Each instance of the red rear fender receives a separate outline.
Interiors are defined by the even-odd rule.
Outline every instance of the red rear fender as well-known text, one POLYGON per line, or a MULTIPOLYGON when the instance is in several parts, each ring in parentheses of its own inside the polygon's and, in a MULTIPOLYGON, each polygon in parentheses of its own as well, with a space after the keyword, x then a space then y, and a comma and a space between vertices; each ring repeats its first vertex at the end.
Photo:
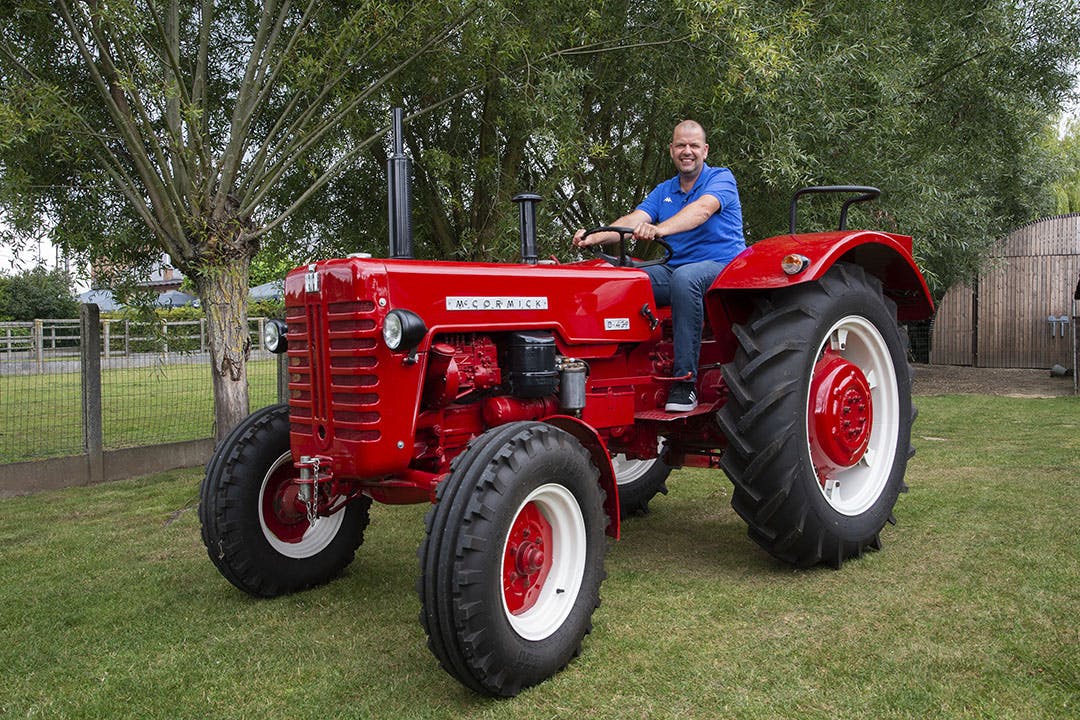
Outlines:
POLYGON ((726 267, 707 293, 706 304, 716 329, 718 313, 738 323, 741 291, 780 288, 819 279, 837 262, 843 261, 859 265, 883 282, 886 295, 896 302, 899 322, 925 319, 933 313, 933 303, 925 281, 912 256, 911 237, 880 232, 855 230, 777 236, 760 241, 749 247, 726 267), (805 270, 795 275, 787 275, 781 268, 782 259, 793 252, 810 260, 805 270))

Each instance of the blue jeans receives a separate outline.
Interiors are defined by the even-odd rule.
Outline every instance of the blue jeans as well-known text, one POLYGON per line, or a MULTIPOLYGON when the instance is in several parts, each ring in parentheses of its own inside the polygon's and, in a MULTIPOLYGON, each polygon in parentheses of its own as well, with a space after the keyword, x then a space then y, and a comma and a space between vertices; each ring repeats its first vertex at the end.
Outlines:
POLYGON ((657 307, 671 305, 672 311, 674 355, 674 377, 689 375, 692 380, 696 380, 704 316, 703 296, 727 263, 717 261, 702 261, 673 268, 665 264, 641 268, 649 275, 657 307))

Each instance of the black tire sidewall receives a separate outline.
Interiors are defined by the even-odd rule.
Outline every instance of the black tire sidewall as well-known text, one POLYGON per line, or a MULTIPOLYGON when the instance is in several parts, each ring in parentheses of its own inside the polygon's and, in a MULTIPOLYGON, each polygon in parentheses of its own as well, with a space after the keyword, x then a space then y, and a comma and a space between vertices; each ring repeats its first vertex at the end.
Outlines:
POLYGON ((634 480, 620 483, 617 480, 617 489, 621 516, 648 512, 649 502, 658 494, 667 494, 666 481, 673 469, 663 461, 662 456, 658 456, 649 469, 634 480))
MULTIPOLYGON (((734 358, 721 369, 729 389, 729 398, 716 417, 729 444, 719 463, 735 485, 731 505, 747 524, 750 537, 776 558, 804 568, 824 561, 838 568, 844 560, 880 546, 879 531, 890 521, 911 452, 910 435, 913 414, 909 368, 892 301, 883 295, 880 282, 860 267, 838 262, 819 280, 802 283, 755 298, 755 310, 745 323, 732 327, 738 345, 734 358), (878 457, 884 475, 871 480, 878 492, 856 515, 845 514, 833 507, 825 496, 812 462, 809 444, 810 390, 818 355, 834 326, 849 316, 872 325, 880 339, 866 340, 889 357, 896 386, 896 425, 892 458, 878 457)), ((874 418, 875 426, 882 418, 879 409, 874 418)))
POLYGON ((575 438, 557 428, 537 422, 523 422, 490 430, 454 462, 458 466, 440 489, 440 498, 428 522, 427 536, 421 547, 421 617, 429 636, 429 645, 445 669, 475 691, 509 697, 554 675, 578 653, 583 638, 591 628, 591 616, 599 601, 599 587, 604 578, 603 559, 605 552, 603 493, 598 484, 598 473, 586 451, 575 438), (549 483, 559 484, 572 495, 582 515, 586 535, 585 562, 579 590, 567 617, 551 635, 539 640, 529 640, 518 634, 508 619, 503 602, 503 554, 508 535, 521 505, 534 490, 549 483))
POLYGON ((350 502, 342 511, 345 515, 333 539, 317 553, 303 558, 293 558, 282 554, 268 542, 260 522, 260 492, 267 472, 284 453, 290 450, 287 406, 277 406, 271 413, 250 415, 218 448, 205 480, 209 491, 224 499, 204 520, 204 533, 211 557, 230 581, 249 593, 262 596, 274 596, 304 589, 323 583, 335 577, 351 562, 367 522, 367 510, 370 500, 365 498, 350 502))

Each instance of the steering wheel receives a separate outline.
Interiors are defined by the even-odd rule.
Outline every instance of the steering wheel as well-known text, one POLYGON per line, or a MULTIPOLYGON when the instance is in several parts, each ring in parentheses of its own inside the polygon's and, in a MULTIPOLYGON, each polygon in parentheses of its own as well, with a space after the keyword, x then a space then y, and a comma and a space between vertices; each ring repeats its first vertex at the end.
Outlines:
POLYGON ((596 233, 605 232, 615 232, 619 234, 618 246, 619 246, 618 256, 613 256, 602 251, 599 244, 588 246, 597 256, 618 267, 635 267, 640 268, 667 263, 673 255, 672 247, 665 241, 658 237, 651 241, 660 245, 665 251, 665 255, 658 259, 644 261, 635 259, 626 255, 626 240, 633 235, 634 228, 619 226, 600 226, 589 229, 584 233, 583 238, 596 233))

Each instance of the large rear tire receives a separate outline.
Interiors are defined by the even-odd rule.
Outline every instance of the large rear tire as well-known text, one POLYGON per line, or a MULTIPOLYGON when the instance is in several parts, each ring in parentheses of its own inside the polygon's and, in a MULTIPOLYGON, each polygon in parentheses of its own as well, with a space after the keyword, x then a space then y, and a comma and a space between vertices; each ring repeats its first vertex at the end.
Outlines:
POLYGON ((199 513, 203 539, 211 560, 226 579, 247 593, 262 597, 272 597, 305 589, 334 579, 353 559, 369 521, 370 498, 361 497, 348 503, 338 498, 336 512, 309 524, 302 504, 296 502, 290 441, 287 405, 265 407, 249 416, 219 445, 211 459, 202 485, 199 513))
POLYGON ((418 552, 421 568, 418 590, 422 607, 420 617, 430 648, 444 669, 466 686, 485 695, 511 696, 554 675, 579 653, 583 638, 591 629, 591 617, 598 604, 605 551, 603 493, 598 484, 599 474, 581 443, 562 430, 537 422, 518 422, 494 428, 473 441, 454 462, 449 477, 438 486, 437 501, 426 517, 426 535, 418 552))
POLYGON ((910 433, 913 416, 910 374, 904 342, 896 323, 895 305, 883 295, 880 283, 857 266, 839 263, 818 281, 779 290, 762 301, 747 323, 734 328, 739 347, 733 360, 722 368, 731 398, 717 416, 729 443, 720 464, 735 485, 732 506, 749 526, 749 536, 774 556, 802 568, 823 562, 838 567, 848 558, 880 547, 880 532, 887 521, 895 522, 892 511, 899 493, 906 489, 903 480, 911 450, 910 433))

